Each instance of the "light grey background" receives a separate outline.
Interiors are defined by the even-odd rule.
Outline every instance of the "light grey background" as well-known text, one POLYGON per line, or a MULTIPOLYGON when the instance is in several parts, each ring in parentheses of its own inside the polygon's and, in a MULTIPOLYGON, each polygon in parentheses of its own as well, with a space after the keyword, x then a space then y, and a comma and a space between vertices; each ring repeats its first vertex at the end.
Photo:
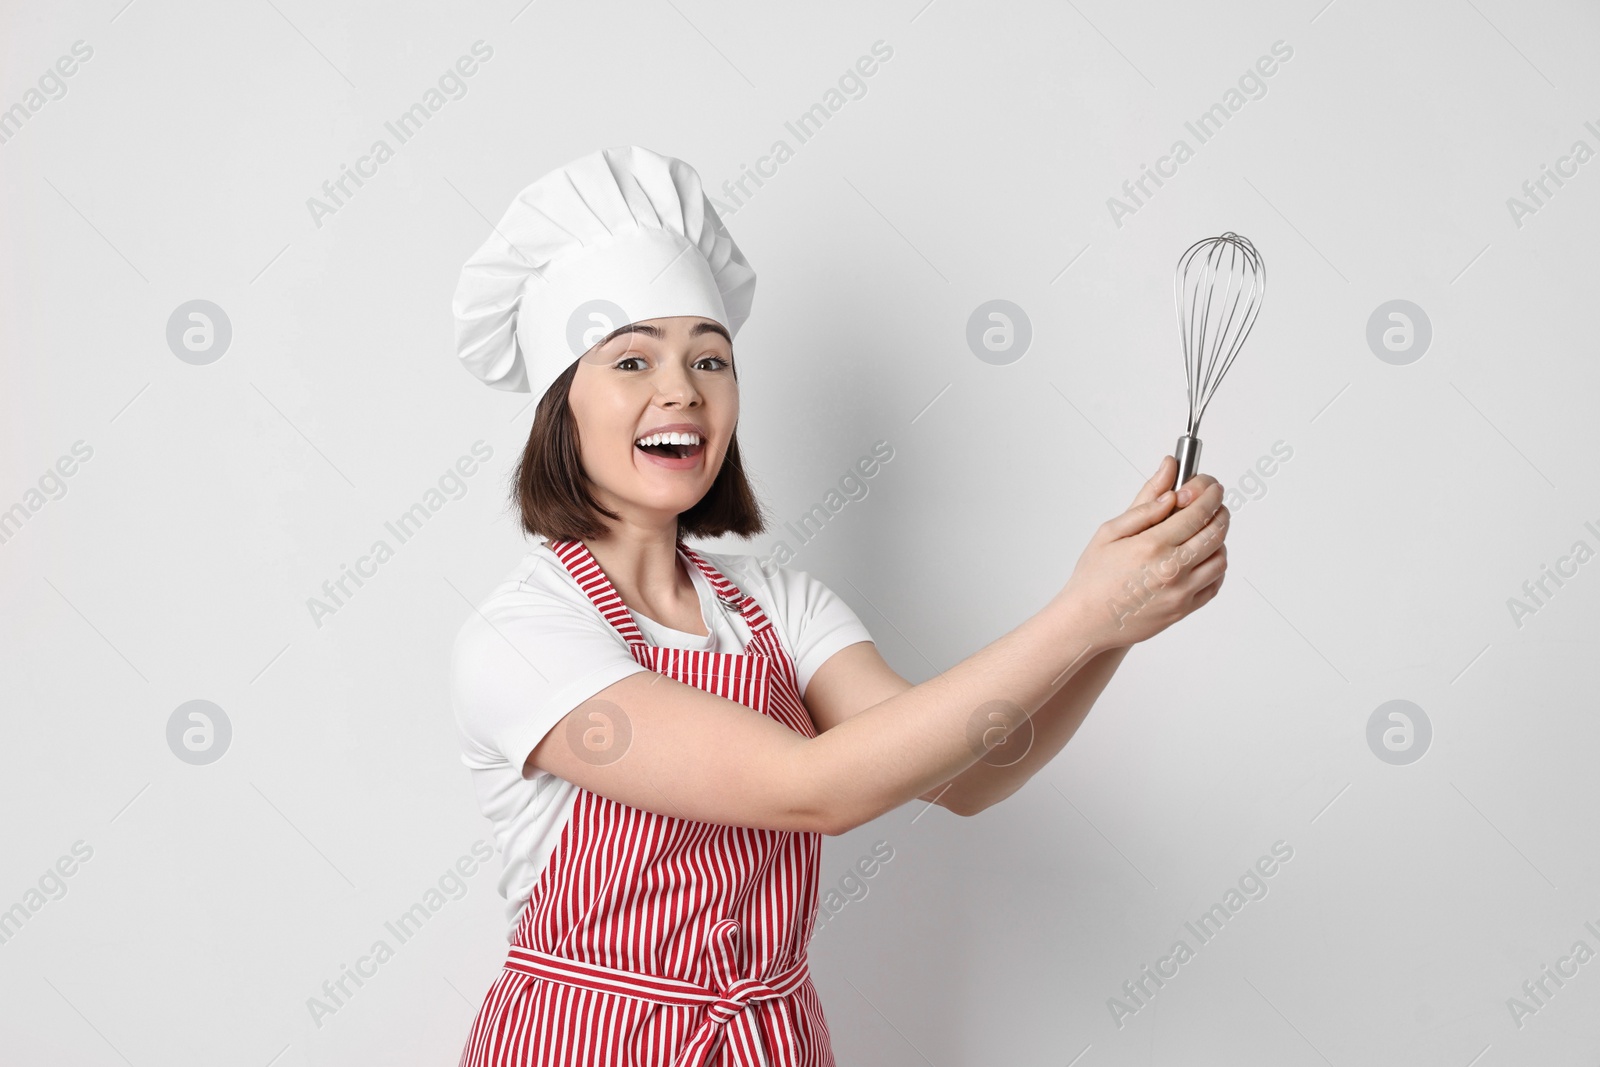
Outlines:
POLYGON ((0 146, 5 256, 0 508, 23 507, 0 544, 5 720, 2 908, 41 902, 0 947, 5 1062, 92 1065, 453 1063, 506 944, 493 862, 319 1026, 307 1003, 489 834, 458 758, 446 687, 449 643, 470 609, 525 551, 504 490, 533 413, 527 397, 488 390, 455 365, 449 302, 460 266, 518 190, 551 168, 605 145, 637 143, 694 164, 761 279, 740 339, 744 449, 775 534, 701 546, 766 554, 780 537, 860 614, 894 667, 919 683, 1002 635, 1054 595, 1097 524, 1121 512, 1183 428, 1184 386, 1170 286, 1176 257, 1193 240, 1234 229, 1255 241, 1271 277, 1260 323, 1205 416, 1202 468, 1234 489, 1229 579, 1216 601, 1132 652, 1075 740, 1017 795, 970 821, 916 802, 826 844, 821 882, 855 894, 813 940, 811 960, 841 1064, 1407 1064, 1590 1064, 1600 1057, 1600 960, 1588 962, 1519 1027, 1507 1002, 1600 924, 1593 654, 1600 615, 1600 561, 1588 561, 1518 626, 1507 603, 1580 541, 1600 550, 1600 500, 1588 427, 1600 387, 1592 322, 1600 162, 1592 159, 1518 226, 1507 201, 1600 125, 1600 12, 1587 3, 1419 2, 739 5, 701 1, 457 5, 113 2, 8 6, 0 107, 15 106, 80 39, 94 54, 0 146), (1255 899, 1120 1028, 1107 1003, 1160 956, 1277 841, 1294 850, 1255 899), (316 226, 307 204, 481 39, 494 55, 348 202, 316 226), (1034 336, 1022 358, 996 367, 967 348, 968 316, 994 298, 1024 308, 1034 336), (1397 698, 1424 709, 1434 736, 1420 761, 1392 766, 1367 746, 1368 718, 1397 698), (233 339, 220 360, 192 366, 167 346, 168 317, 196 298, 224 309, 233 339), (196 698, 222 707, 233 733, 222 759, 196 767, 168 748, 168 720, 196 698), (1434 336, 1422 358, 1395 366, 1366 343, 1373 310, 1400 298, 1424 309, 1434 336), (385 530, 481 439, 493 458, 404 545, 385 530), (781 527, 821 503, 878 440, 895 455, 804 547, 781 527), (1294 52, 1205 145, 1185 129, 1280 40, 1294 52), (803 144, 787 128, 881 39, 894 54, 803 144), (396 555, 319 626, 306 603, 381 537, 396 555), (1196 153, 1119 227, 1106 202, 1182 137, 1196 153), (783 139, 794 154, 740 204, 720 191, 783 139), (54 494, 28 495, 79 440, 92 452, 54 494), (848 872, 882 840, 894 858, 852 888, 848 872), (45 874, 79 842, 93 854, 56 885, 45 874), (1279 441, 1293 453, 1257 483, 1250 473, 1279 441))

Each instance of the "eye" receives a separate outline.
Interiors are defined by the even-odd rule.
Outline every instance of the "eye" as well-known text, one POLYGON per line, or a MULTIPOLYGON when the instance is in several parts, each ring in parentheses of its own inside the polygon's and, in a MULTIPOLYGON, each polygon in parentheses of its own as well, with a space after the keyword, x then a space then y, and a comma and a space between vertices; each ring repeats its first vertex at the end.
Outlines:
MULTIPOLYGON (((711 362, 716 364, 718 369, 726 369, 731 365, 730 361, 718 356, 707 356, 697 361, 697 365, 701 363, 711 362)), ((627 369, 623 364, 636 363, 641 363, 645 360, 639 356, 629 356, 618 360, 614 365, 617 370, 627 369)))

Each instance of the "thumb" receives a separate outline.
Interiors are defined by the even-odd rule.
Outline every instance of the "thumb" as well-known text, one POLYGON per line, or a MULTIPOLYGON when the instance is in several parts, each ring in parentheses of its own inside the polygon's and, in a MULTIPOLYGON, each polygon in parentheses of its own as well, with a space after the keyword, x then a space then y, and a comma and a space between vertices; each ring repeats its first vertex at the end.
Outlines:
POLYGON ((1157 497, 1132 507, 1106 524, 1106 530, 1114 539, 1133 536, 1162 521, 1175 505, 1176 495, 1171 489, 1157 497))
POLYGON ((1160 492, 1168 488, 1176 488, 1173 484, 1176 468, 1176 460, 1170 455, 1164 455, 1156 473, 1143 485, 1129 507, 1145 503, 1156 498, 1160 492))

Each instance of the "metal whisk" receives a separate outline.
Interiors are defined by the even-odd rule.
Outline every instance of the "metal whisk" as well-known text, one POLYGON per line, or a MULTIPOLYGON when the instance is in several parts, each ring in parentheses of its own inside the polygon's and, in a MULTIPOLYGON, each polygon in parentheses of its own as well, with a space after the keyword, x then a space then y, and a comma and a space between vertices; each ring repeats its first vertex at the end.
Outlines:
POLYGON ((1187 433, 1178 439, 1175 455, 1179 466, 1174 488, 1180 487, 1197 472, 1202 442, 1197 435, 1205 408, 1250 332, 1260 309, 1265 283, 1265 264, 1249 240, 1232 232, 1195 242, 1180 258, 1175 275, 1174 295, 1184 349, 1189 403, 1187 433))

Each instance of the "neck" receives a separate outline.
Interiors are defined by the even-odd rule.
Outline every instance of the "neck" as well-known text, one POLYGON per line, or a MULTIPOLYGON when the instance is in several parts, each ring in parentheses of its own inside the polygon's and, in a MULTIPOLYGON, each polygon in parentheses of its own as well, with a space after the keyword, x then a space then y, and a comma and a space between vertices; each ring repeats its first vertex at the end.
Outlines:
POLYGON ((617 524, 603 539, 587 539, 584 543, 626 605, 653 618, 671 613, 668 609, 689 599, 699 601, 686 566, 677 556, 677 525, 675 521, 671 526, 646 529, 617 524))

